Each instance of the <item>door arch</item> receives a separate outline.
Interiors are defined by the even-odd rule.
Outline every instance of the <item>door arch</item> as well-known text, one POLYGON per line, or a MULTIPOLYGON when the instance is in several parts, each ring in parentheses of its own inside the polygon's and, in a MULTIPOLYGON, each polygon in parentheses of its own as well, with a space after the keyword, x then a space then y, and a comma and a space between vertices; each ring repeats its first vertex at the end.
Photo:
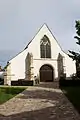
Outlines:
POLYGON ((54 78, 54 71, 52 66, 46 64, 44 65, 40 68, 40 82, 52 82, 54 78))

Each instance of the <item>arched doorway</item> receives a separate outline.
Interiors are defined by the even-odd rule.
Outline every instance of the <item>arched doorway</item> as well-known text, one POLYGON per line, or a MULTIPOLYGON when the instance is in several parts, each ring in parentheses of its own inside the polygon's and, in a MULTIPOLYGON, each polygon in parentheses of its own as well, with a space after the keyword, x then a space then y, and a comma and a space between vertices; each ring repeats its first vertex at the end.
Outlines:
POLYGON ((54 77, 54 72, 52 66, 48 65, 43 65, 40 69, 40 82, 52 82, 54 77))

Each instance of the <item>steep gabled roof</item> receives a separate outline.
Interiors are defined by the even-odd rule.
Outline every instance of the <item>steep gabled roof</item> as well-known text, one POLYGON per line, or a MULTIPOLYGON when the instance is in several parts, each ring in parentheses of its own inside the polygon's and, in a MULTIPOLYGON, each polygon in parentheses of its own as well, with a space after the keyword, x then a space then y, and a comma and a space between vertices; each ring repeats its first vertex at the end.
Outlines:
POLYGON ((27 45, 24 50, 27 49, 30 44, 39 32, 43 29, 47 28, 47 29, 51 34, 61 49, 66 55, 66 52, 64 52, 61 46, 51 31, 46 23, 44 23, 35 35, 32 39, 27 45))
POLYGON ((47 28, 47 24, 45 22, 40 28, 33 38, 32 39, 27 45, 25 48, 26 49, 27 49, 29 45, 36 36, 40 31, 42 28, 46 26, 47 28))
POLYGON ((16 57, 25 50, 27 49, 30 44, 39 32, 43 29, 47 28, 48 32, 49 30, 51 34, 56 41, 59 46, 64 53, 66 54, 62 49, 60 45, 56 39, 53 34, 45 22, 38 31, 33 38, 22 51, 16 55, 16 56, 9 60, 9 61, 16 57))

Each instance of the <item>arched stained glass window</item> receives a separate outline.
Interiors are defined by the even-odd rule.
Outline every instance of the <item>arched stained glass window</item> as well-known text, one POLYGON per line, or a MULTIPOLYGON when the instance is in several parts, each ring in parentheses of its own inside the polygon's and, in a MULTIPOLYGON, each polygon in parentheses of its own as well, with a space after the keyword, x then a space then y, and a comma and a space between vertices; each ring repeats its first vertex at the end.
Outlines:
POLYGON ((40 44, 40 48, 41 58, 51 58, 51 45, 49 39, 45 34, 44 37, 41 39, 40 44))

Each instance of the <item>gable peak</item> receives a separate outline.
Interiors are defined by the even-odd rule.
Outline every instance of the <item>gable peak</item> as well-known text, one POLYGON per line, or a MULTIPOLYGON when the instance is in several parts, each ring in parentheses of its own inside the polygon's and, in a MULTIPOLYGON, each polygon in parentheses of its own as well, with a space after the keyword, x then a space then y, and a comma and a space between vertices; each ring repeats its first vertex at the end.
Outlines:
POLYGON ((48 25, 45 23, 44 23, 41 28, 48 28, 48 25))

